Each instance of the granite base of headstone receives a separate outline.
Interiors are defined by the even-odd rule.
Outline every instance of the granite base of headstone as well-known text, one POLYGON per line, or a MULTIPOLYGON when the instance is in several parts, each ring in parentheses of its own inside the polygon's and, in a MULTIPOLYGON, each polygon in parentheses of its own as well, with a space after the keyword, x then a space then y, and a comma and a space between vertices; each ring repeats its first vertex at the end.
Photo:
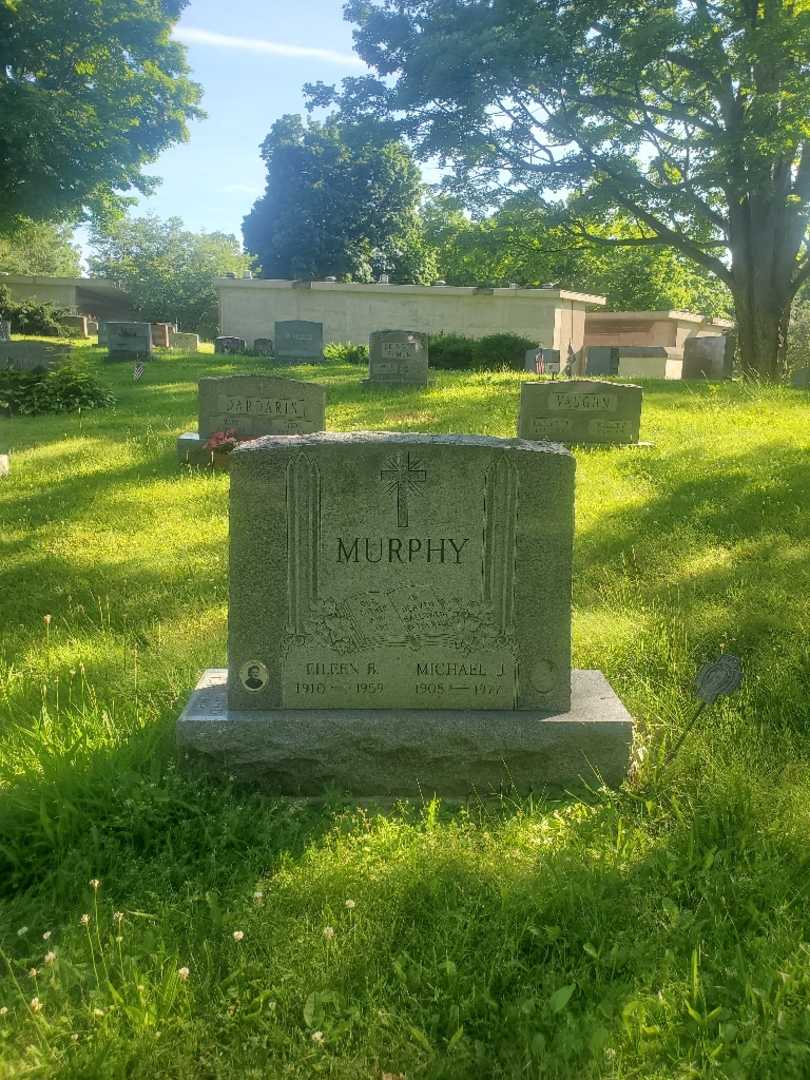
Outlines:
POLYGON ((810 389, 810 367, 795 369, 791 376, 791 386, 800 389, 810 389))
POLYGON ((228 355, 240 355, 246 352, 246 341, 242 338, 224 335, 216 338, 214 344, 214 350, 215 354, 228 355))
POLYGON ((153 349, 151 327, 148 322, 120 321, 109 321, 104 324, 105 330, 105 338, 108 351, 108 361, 123 362, 139 359, 147 359, 151 357, 153 349))
POLYGON ((682 378, 686 380, 695 379, 705 379, 713 381, 726 380, 732 378, 732 369, 727 347, 727 337, 720 335, 715 336, 695 337, 687 338, 684 344, 682 378))
POLYGON ((16 341, 0 342, 0 370, 29 371, 46 370, 55 368, 66 362, 71 356, 71 346, 52 344, 40 341, 22 340, 16 341))
POLYGON ((522 439, 545 440, 567 444, 638 444, 643 391, 639 386, 594 380, 578 379, 552 382, 522 383, 518 433, 522 439))
POLYGON ((428 385, 429 363, 429 340, 427 334, 414 331, 385 330, 371 333, 369 340, 369 361, 368 378, 362 381, 367 386, 405 386, 409 385, 424 386, 428 385))
POLYGON ((199 335, 195 333, 190 333, 180 332, 172 330, 170 336, 170 347, 173 351, 177 351, 185 353, 198 353, 200 342, 199 335))
POLYGON ((11 322, 6 320, 0 320, 0 342, 11 341, 11 322))
POLYGON ((310 362, 323 360, 323 323, 304 320, 284 320, 274 322, 275 359, 293 361, 297 360, 310 362))
POLYGON ((262 356, 273 356, 273 339, 265 337, 260 337, 255 339, 251 350, 254 354, 262 356))
POLYGON ((198 385, 198 431, 185 433, 177 439, 177 456, 180 463, 199 466, 216 465, 226 469, 230 460, 230 453, 212 458, 212 450, 206 445, 211 437, 221 432, 232 431, 239 440, 248 440, 267 435, 287 435, 320 432, 325 428, 326 390, 318 384, 261 375, 236 375, 201 378, 198 385))
POLYGON ((229 613, 229 666, 205 672, 176 726, 180 763, 261 785, 280 795, 320 797, 329 788, 368 798, 486 795, 504 791, 568 790, 583 784, 620 784, 627 771, 633 726, 631 717, 600 671, 571 671, 571 603, 575 459, 561 446, 487 437, 356 432, 262 438, 240 447, 231 454, 229 613))

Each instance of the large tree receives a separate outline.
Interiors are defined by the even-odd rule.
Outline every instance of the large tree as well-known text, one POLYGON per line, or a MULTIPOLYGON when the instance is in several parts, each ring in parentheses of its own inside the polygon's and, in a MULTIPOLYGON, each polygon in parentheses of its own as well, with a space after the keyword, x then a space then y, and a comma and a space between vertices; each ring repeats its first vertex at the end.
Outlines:
MULTIPOLYGON (((790 301, 810 272, 807 241, 810 182, 810 5, 803 0, 494 0, 348 0, 346 15, 357 23, 356 48, 383 78, 347 79, 341 99, 345 118, 393 118, 392 131, 408 134, 424 157, 434 156, 453 169, 458 189, 489 204, 527 189, 543 199, 549 191, 565 192, 564 217, 588 236, 587 222, 619 209, 639 227, 637 236, 595 237, 596 242, 631 247, 669 245, 724 281, 733 295, 743 367, 747 373, 775 379, 783 373, 790 301)), ((329 87, 310 87, 315 105, 335 100, 329 87)))
POLYGON ((306 122, 298 115, 287 115, 275 122, 260 148, 267 170, 266 191, 244 220, 243 230, 246 249, 256 255, 265 277, 309 279, 333 275, 339 278, 370 281, 375 268, 375 252, 383 253, 393 281, 420 281, 429 278, 432 270, 421 241, 418 207, 422 188, 420 172, 402 141, 380 137, 371 124, 355 129, 331 123, 306 122))
POLYGON ((34 275, 79 276, 81 272, 80 249, 73 242, 73 228, 65 223, 35 222, 21 218, 12 233, 0 236, 0 271, 12 274, 34 275))
POLYGON ((216 334, 218 322, 218 300, 215 283, 217 278, 232 272, 241 278, 250 268, 253 260, 241 252, 238 241, 233 235, 216 232, 196 233, 185 229, 180 218, 161 219, 152 215, 140 218, 117 220, 103 230, 97 230, 92 237, 93 254, 89 260, 91 273, 112 281, 128 294, 137 313, 147 321, 176 321, 182 329, 210 337, 216 334))
POLYGON ((102 214, 121 207, 122 194, 132 188, 146 194, 156 182, 142 173, 142 167, 172 143, 187 138, 186 121, 199 115, 200 87, 188 80, 184 47, 169 38, 171 28, 187 0, 0 0, 0 232, 8 231, 19 216, 44 221, 79 217, 89 210, 102 214))

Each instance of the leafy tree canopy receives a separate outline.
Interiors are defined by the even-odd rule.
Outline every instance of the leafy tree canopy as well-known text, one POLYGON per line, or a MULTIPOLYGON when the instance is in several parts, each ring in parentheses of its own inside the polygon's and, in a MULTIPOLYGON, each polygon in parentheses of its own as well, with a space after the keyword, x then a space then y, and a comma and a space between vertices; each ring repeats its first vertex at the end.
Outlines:
POLYGON ((374 280, 375 252, 384 253, 392 281, 422 281, 430 279, 433 268, 423 242, 417 210, 422 189, 420 172, 403 142, 382 137, 372 124, 356 129, 331 123, 304 122, 299 115, 287 115, 274 123, 260 150, 267 168, 266 191, 243 221, 245 247, 257 257, 265 277, 310 279, 329 276, 364 281, 374 280))
POLYGON ((35 275, 39 274, 74 277, 82 274, 79 247, 72 243, 73 228, 66 224, 58 224, 21 219, 12 233, 0 237, 0 271, 12 274, 35 275))
POLYGON ((179 0, 0 0, 0 233, 8 230, 20 215, 39 220, 79 217, 88 210, 105 215, 121 209, 123 195, 130 188, 145 193, 153 189, 156 180, 143 175, 142 168, 170 144, 187 138, 186 121, 202 115, 197 106, 202 91, 188 79, 184 47, 168 37, 186 1, 179 0))
MULTIPOLYGON (((745 370, 776 378, 784 366, 786 331, 791 298, 810 274, 807 239, 810 174, 810 5, 800 0, 683 0, 576 0, 348 0, 345 13, 357 24, 356 48, 381 77, 345 80, 339 99, 345 121, 388 122, 392 134, 407 134, 423 157, 434 157, 453 168, 453 186, 468 199, 488 207, 524 189, 542 200, 555 191, 566 197, 557 204, 568 222, 602 245, 673 247, 716 276, 732 291, 745 370), (594 219, 608 222, 618 209, 635 225, 635 235, 605 237, 588 229, 594 219)), ((309 87, 311 105, 329 105, 338 99, 333 87, 309 87)))
POLYGON ((200 333, 209 337, 215 336, 218 324, 218 300, 214 280, 230 272, 242 277, 252 266, 251 258, 241 252, 237 238, 230 234, 187 231, 179 218, 160 219, 152 215, 139 218, 118 220, 103 231, 97 230, 92 237, 93 255, 89 261, 92 274, 109 279, 128 293, 138 314, 147 321, 176 321, 183 330, 200 333))

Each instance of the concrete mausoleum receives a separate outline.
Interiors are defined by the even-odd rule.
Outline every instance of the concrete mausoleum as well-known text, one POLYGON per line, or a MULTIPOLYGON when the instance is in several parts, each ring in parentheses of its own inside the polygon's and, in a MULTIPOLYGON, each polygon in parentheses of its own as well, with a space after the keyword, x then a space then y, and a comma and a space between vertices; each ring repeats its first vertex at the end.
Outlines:
POLYGON ((127 321, 132 318, 133 310, 127 294, 107 280, 100 278, 80 278, 39 275, 23 275, 5 274, 0 276, 0 285, 7 287, 13 301, 32 300, 42 303, 46 302, 79 314, 98 316, 100 320, 127 321))
POLYGON ((577 354, 584 345, 586 309, 606 304, 603 296, 557 289, 489 288, 320 282, 298 282, 276 279, 221 279, 217 281, 220 310, 220 334, 244 337, 251 346, 257 338, 271 337, 275 322, 296 320, 323 322, 325 343, 343 341, 366 345, 372 333, 388 327, 416 327, 429 334, 457 332, 476 338, 503 331, 519 334, 566 354, 569 343, 577 354))

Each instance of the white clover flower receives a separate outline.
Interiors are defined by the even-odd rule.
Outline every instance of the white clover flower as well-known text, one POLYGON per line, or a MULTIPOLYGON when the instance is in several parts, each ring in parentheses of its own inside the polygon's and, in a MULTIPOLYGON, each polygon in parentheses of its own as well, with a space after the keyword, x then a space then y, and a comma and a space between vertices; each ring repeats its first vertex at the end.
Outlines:
POLYGON ((42 934, 42 940, 47 941, 49 940, 52 935, 52 931, 48 930, 42 934))
POLYGON ((5 1016, 7 1015, 9 1010, 7 1006, 3 1006, 1 1007, 0 1008, 0 1017, 5 1016))
POLYGON ((78 1042, 79 1038, 79 1036, 76 1032, 71 1035, 71 1041, 76 1042, 78 1042))
POLYGON ((34 996, 31 1000, 30 1005, 32 1012, 37 1013, 42 1010, 42 1004, 38 996, 34 996))
POLYGON ((330 926, 326 926, 323 931, 323 935, 326 940, 329 941, 333 940, 335 936, 335 932, 334 928, 330 926))
POLYGON ((241 942, 244 937, 244 932, 240 930, 233 931, 233 939, 237 942, 241 942))
POLYGON ((352 899, 346 899, 345 904, 346 909, 351 910, 356 907, 356 902, 352 899))
POLYGON ((36 979, 39 973, 37 967, 33 967, 28 971, 29 978, 36 979))
POLYGON ((96 1007, 93 1011, 93 1015, 97 1018, 102 1018, 105 1014, 104 1010, 100 1008, 96 1007))
POLYGON ((97 891, 101 885, 101 881, 95 878, 90 880, 89 884, 94 889, 92 890, 97 891))
POLYGON ((311 1039, 314 1043, 319 1044, 323 1043, 325 1037, 323 1031, 316 1031, 311 1034, 311 1039))
POLYGON ((87 913, 81 915, 80 924, 84 926, 89 926, 91 920, 91 916, 87 913))
POLYGON ((262 905, 264 901, 264 894, 260 889, 253 894, 254 903, 258 906, 262 905))
POLYGON ((56 954, 54 951, 50 951, 45 954, 44 963, 49 965, 54 963, 56 959, 56 954))
POLYGON ((124 913, 119 911, 113 913, 113 920, 119 923, 123 921, 124 917, 124 913))
POLYGON ((17 930, 17 935, 20 937, 24 936, 28 931, 29 928, 26 926, 24 926, 17 930))
POLYGON ((190 975, 190 971, 188 967, 185 966, 178 969, 178 976, 181 981, 187 981, 190 975))

